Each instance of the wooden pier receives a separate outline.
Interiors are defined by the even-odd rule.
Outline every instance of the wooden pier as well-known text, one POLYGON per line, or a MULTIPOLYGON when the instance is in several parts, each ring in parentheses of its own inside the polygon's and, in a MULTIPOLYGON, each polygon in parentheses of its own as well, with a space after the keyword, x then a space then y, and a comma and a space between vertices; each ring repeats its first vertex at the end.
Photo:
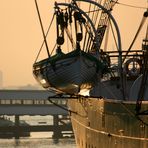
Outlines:
MULTIPOLYGON (((20 125, 20 121, 19 120, 20 116, 16 115, 15 117, 15 121, 13 126, 0 126, 0 133, 3 133, 5 135, 7 133, 11 133, 11 137, 15 137, 13 138, 18 139, 21 137, 28 137, 30 136, 30 132, 51 132, 53 133, 51 138, 55 139, 68 138, 74 138, 74 136, 71 123, 69 118, 68 116, 64 116, 54 115, 53 118, 53 123, 52 125, 48 125, 43 122, 37 125, 20 125)), ((5 138, 10 138, 6 136, 5 136, 5 138)))
POLYGON ((16 139, 20 139, 18 138, 21 137, 22 133, 39 132, 51 132, 53 133, 52 138, 57 139, 63 138, 72 137, 74 136, 69 116, 68 115, 68 111, 62 109, 62 107, 66 108, 66 100, 60 99, 61 98, 57 99, 51 98, 55 101, 54 102, 59 105, 57 106, 48 101, 49 94, 47 91, 39 90, 0 90, 0 116, 14 116, 15 120, 14 121, 14 125, 12 126, 0 126, 0 133, 12 133, 12 134, 16 139), (43 123, 35 125, 24 125, 20 124, 20 117, 25 115, 34 116, 39 115, 43 116, 50 115, 53 117, 53 124, 49 125, 47 125, 43 123), (57 107, 61 105, 61 109, 60 107, 57 107))

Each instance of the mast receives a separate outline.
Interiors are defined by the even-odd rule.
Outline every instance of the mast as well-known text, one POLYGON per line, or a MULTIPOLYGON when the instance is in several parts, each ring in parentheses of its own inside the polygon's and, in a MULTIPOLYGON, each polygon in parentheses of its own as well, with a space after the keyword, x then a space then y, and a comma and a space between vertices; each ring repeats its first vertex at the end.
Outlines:
MULTIPOLYGON (((144 40, 143 41, 142 47, 143 53, 143 59, 144 57, 143 62, 143 73, 141 82, 140 89, 138 95, 138 96, 136 107, 136 111, 138 115, 141 109, 141 106, 142 102, 144 99, 144 97, 146 89, 148 78, 148 24, 147 26, 146 35, 144 40)), ((148 18, 148 8, 146 12, 144 12, 144 17, 148 18)))
MULTIPOLYGON (((107 13, 104 13, 104 11, 102 11, 100 19, 98 24, 97 31, 99 38, 99 49, 100 49, 102 41, 104 37, 105 32, 107 28, 109 22, 109 18, 107 13)), ((104 8, 110 12, 111 12, 113 7, 116 3, 115 1, 106 0, 106 2, 105 0, 103 7, 104 5, 104 8)))

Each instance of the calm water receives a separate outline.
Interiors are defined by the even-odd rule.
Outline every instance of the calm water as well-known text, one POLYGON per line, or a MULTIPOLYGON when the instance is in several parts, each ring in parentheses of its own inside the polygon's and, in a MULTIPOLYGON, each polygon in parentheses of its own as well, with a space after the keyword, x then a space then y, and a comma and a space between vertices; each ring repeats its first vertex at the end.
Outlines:
POLYGON ((58 141, 60 142, 56 143, 57 142, 51 139, 41 138, 35 138, 31 139, 33 138, 23 139, 23 138, 18 140, 12 139, 0 139, 0 148, 34 148, 32 147, 37 148, 76 148, 76 146, 74 140, 75 139, 62 139, 58 141))
MULTIPOLYGON (((66 139, 59 139, 59 141, 51 139, 52 135, 52 132, 32 132, 30 137, 28 138, 20 138, 19 140, 11 139, 0 139, 0 148, 33 148, 76 148, 75 140, 73 139, 68 138, 66 139)), ((53 120, 52 116, 21 116, 20 119, 26 121, 28 124, 33 125, 38 125, 43 122, 46 124, 52 124, 53 120)), ((12 121, 14 121, 14 117, 12 116, 7 116, 8 119, 12 121)))

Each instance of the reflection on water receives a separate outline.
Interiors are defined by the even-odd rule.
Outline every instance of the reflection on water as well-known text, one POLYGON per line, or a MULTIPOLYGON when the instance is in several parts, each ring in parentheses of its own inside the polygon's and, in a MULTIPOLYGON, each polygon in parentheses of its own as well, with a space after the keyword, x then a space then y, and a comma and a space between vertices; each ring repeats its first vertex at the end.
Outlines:
MULTIPOLYGON (((51 139, 51 138, 53 134, 54 133, 50 132, 46 131, 48 132, 31 132, 29 138, 20 138, 19 140, 11 139, 0 139, 0 148, 76 148, 75 140, 73 139, 68 138, 66 139, 55 140, 51 139)), ((26 122, 31 125, 40 125, 41 123, 45 125, 52 125, 53 123, 53 117, 51 116, 20 116, 20 120, 24 120, 26 122)), ((8 119, 14 122, 14 117, 12 116, 6 116, 8 119)))
POLYGON ((52 139, 40 138, 41 139, 35 138, 36 139, 30 138, 32 139, 27 138, 29 139, 21 139, 17 140, 13 139, 0 139, 0 148, 34 148, 32 147, 37 148, 76 148, 75 142, 74 139, 61 139, 58 141, 56 141, 52 139))
POLYGON ((29 138, 11 139, 0 139, 0 148, 76 148, 75 140, 73 139, 68 138, 62 139, 51 139, 51 133, 49 132, 33 132, 29 138))

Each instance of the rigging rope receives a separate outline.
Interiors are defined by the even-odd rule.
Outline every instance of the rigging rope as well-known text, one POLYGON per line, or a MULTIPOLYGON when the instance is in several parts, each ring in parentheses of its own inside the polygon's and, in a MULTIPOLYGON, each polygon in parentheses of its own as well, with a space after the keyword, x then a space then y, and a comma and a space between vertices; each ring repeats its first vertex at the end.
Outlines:
POLYGON ((58 107, 68 112, 69 112, 70 116, 72 112, 74 114, 75 114, 84 118, 88 117, 88 114, 86 110, 84 108, 84 110, 86 114, 86 115, 79 114, 78 112, 72 110, 62 106, 63 105, 60 105, 57 103, 51 100, 51 98, 55 98, 60 99, 58 98, 62 99, 62 98, 66 99, 70 98, 71 99, 80 99, 80 97, 85 97, 80 95, 79 97, 79 95, 75 96, 65 97, 63 97, 59 95, 55 95, 53 96, 49 96, 47 99, 49 102, 58 107))
POLYGON ((43 26, 40 14, 37 2, 37 0, 35 0, 35 3, 38 15, 41 28, 44 40, 45 43, 48 56, 49 58, 50 56, 48 45, 46 40, 46 36, 45 35, 43 26))
MULTIPOLYGON (((85 41, 84 46, 86 42, 87 43, 85 47, 85 51, 88 52, 90 51, 90 48, 93 44, 92 40, 93 41, 90 36, 90 33, 87 32, 87 42, 85 38, 85 41)), ((94 11, 89 10, 91 9, 88 10, 92 12, 93 12, 92 17, 93 18, 91 18, 94 25, 95 27, 96 23, 98 14, 99 13, 101 9, 98 10, 97 13, 95 13, 96 9, 95 11, 96 5, 94 5, 93 10, 94 11), (94 17, 95 17, 95 18, 94 19, 94 17)), ((97 3, 101 3, 102 0, 97 0, 99 1, 96 0, 97 3)), ((90 7, 92 5, 90 2, 90 7)))
POLYGON ((143 17, 139 27, 133 40, 129 48, 128 49, 126 54, 122 61, 122 64, 124 62, 128 54, 133 46, 133 45, 135 42, 144 24, 146 20, 146 17, 144 15, 143 17))
MULTIPOLYGON (((70 110, 69 109, 62 106, 57 103, 56 103, 50 99, 52 97, 48 97, 48 101, 58 107, 64 110, 70 112, 68 113, 73 113, 77 114, 77 112, 70 110)), ((54 97, 55 97, 55 96, 54 95, 54 97)))
MULTIPOLYGON (((55 14, 53 14, 51 22, 47 30, 45 37, 46 37, 46 39, 48 34, 54 19, 55 14)), ((36 58, 34 64, 36 62, 40 54, 42 49, 45 42, 45 39, 42 43, 36 58)))
MULTIPOLYGON (((93 8, 93 10, 91 10, 92 5, 90 2, 89 6, 89 10, 85 13, 88 13, 89 18, 90 16, 92 21, 95 27, 97 19, 99 12, 102 10, 97 8, 96 10, 96 4, 93 8), (93 13, 91 16, 90 15, 90 13, 93 13)), ((85 36, 84 37, 83 48, 82 48, 85 52, 89 52, 90 48, 91 45, 92 47, 93 42, 91 41, 93 41, 91 37, 92 37, 90 33, 86 30, 85 36)), ((101 3, 102 0, 94 0, 98 3, 101 3)))
MULTIPOLYGON (((85 116, 78 113, 79 112, 74 111, 62 106, 55 102, 50 99, 53 98, 57 99, 55 98, 59 99, 58 98, 62 99, 63 98, 59 95, 55 95, 53 96, 49 96, 47 100, 51 103, 60 108, 64 110, 69 112, 71 116, 71 113, 73 113, 79 116, 86 118, 88 113, 87 112, 84 108, 84 110, 86 114, 85 116)), ((120 102, 119 103, 132 117, 137 119, 138 120, 143 124, 146 126, 148 126, 148 123, 147 123, 144 121, 138 116, 136 116, 138 115, 134 113, 130 110, 128 108, 125 104, 126 103, 120 102)), ((76 96, 72 97, 73 96, 67 97, 63 97, 65 100, 66 98, 69 99, 67 98, 74 99, 82 99, 78 97, 84 97, 84 99, 90 98, 87 96, 78 96, 80 95, 76 96)), ((94 98, 97 98, 92 96, 91 95, 92 100, 94 98)))
MULTIPOLYGON (((110 30, 110 26, 109 24, 106 30, 106 33, 104 46, 104 51, 106 52, 108 45, 109 36, 110 30)), ((110 17, 109 19, 109 23, 108 24, 110 23, 110 17)))
MULTIPOLYGON (((87 46, 86 48, 86 42, 88 43, 89 37, 90 37, 88 32, 85 33, 85 34, 83 46, 83 50, 86 51, 87 46), (87 40, 88 41, 86 41, 86 40, 87 40)), ((92 4, 90 2, 89 7, 89 11, 91 11, 91 8, 92 4)), ((90 17, 90 13, 88 13, 89 18, 90 17)), ((94 13, 94 12, 93 11, 93 13, 94 13)))
MULTIPOLYGON (((133 8, 144 9, 148 9, 145 7, 138 6, 126 4, 124 3, 116 2, 117 4, 129 7, 133 8)), ((113 1, 114 0, 112 0, 112 1, 113 1)))
POLYGON ((110 19, 109 18, 109 22, 113 36, 117 50, 118 50, 118 47, 117 42, 113 28, 112 24, 110 19))

